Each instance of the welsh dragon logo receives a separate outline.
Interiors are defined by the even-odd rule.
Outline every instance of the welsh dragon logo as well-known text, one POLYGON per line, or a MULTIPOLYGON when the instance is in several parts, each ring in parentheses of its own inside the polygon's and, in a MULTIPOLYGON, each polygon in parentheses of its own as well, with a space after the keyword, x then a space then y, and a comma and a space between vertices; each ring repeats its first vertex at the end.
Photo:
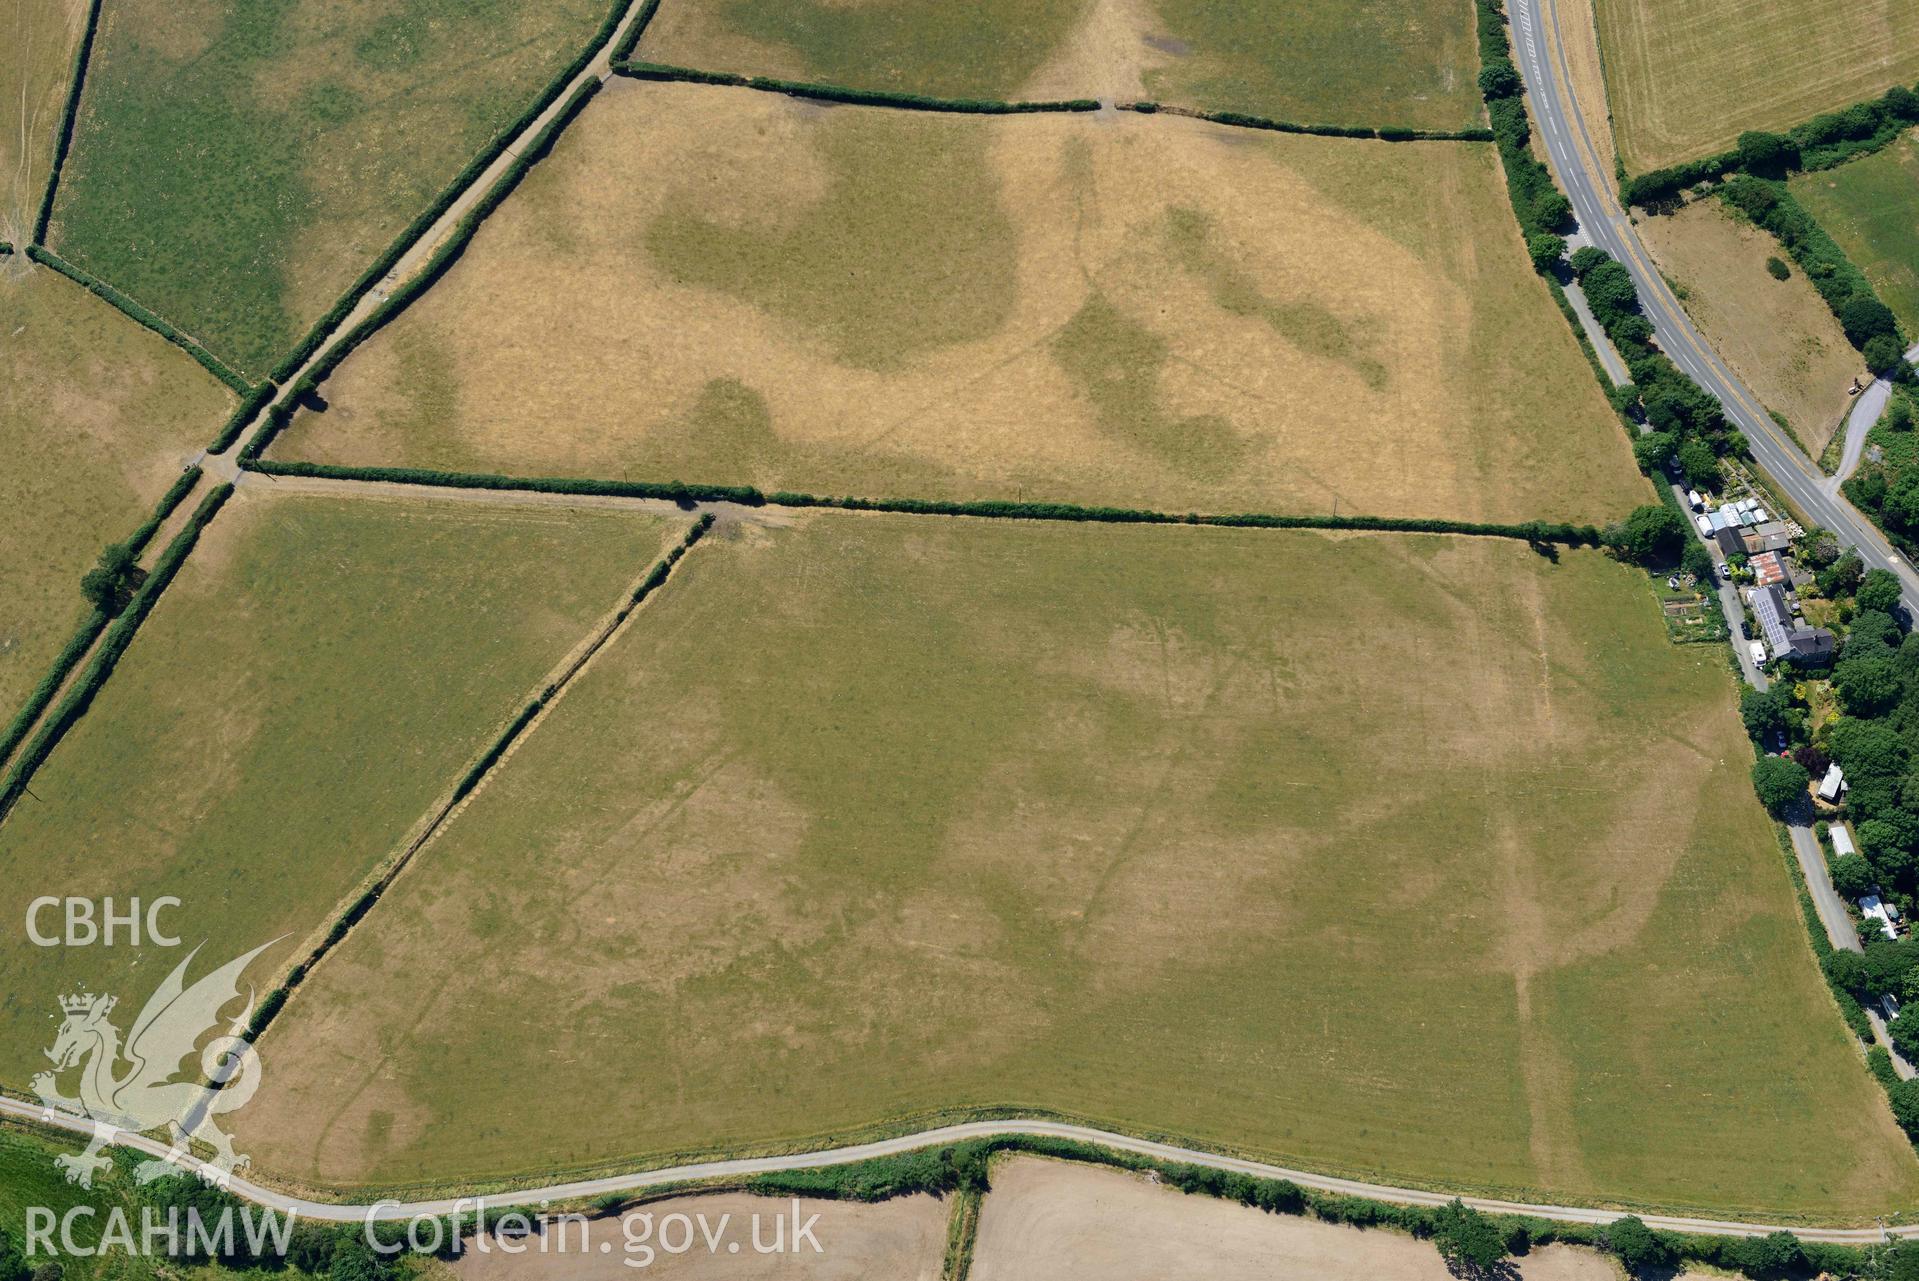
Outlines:
POLYGON ((182 1063, 220 1019, 220 1012, 239 997, 240 973, 272 942, 248 952, 186 987, 184 975, 200 948, 196 947, 154 991, 123 1040, 109 1019, 118 998, 81 992, 59 1000, 64 1019, 47 1056, 55 1067, 34 1077, 32 1086, 46 1108, 92 1120, 95 1128, 84 1152, 54 1158, 70 1182, 89 1189, 95 1172, 110 1163, 101 1151, 117 1131, 146 1132, 167 1129, 173 1146, 163 1158, 142 1162, 134 1171, 140 1184, 175 1171, 191 1140, 201 1140, 215 1152, 210 1163, 221 1177, 248 1163, 214 1121, 217 1116, 245 1105, 257 1088, 260 1076, 259 1058, 244 1033, 253 1010, 252 992, 239 1016, 201 1051, 198 1080, 182 1071, 182 1063), (56 1078, 78 1068, 78 1097, 61 1094, 56 1078))

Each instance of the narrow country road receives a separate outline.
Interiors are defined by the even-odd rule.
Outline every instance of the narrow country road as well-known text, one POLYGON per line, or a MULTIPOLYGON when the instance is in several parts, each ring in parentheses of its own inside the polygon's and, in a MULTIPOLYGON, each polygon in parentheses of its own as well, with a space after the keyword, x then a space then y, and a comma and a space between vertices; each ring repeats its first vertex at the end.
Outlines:
MULTIPOLYGON (((776 1156, 702 1162, 486 1195, 487 1209, 582 1202, 612 1194, 638 1192, 665 1185, 840 1165, 973 1139, 1025 1135, 1071 1140, 1169 1162, 1193 1164, 1256 1177, 1289 1180, 1306 1188, 1399 1204, 1437 1206, 1454 1199, 1450 1193, 1392 1187, 1314 1174, 1067 1123, 1043 1120, 999 1120, 956 1124, 869 1143, 776 1156)), ((197 1159, 175 1159, 206 1175, 246 1201, 308 1219, 335 1222, 388 1221, 473 1212, 475 1196, 411 1202, 383 1201, 367 1204, 323 1202, 283 1194, 242 1177, 221 1175, 197 1159)), ((1787 1229, 1803 1240, 1859 1245, 1894 1237, 1919 1238, 1919 1226, 1834 1228, 1643 1214, 1644 1223, 1661 1230, 1752 1236, 1787 1229)), ((1487 1212, 1522 1214, 1575 1223, 1609 1223, 1625 1211, 1528 1203, 1464 1196, 1466 1204, 1487 1212)), ((82 1134, 92 1133, 91 1123, 0 1097, 0 1113, 82 1134)), ((168 1145, 144 1136, 115 1132, 110 1141, 151 1155, 164 1155, 168 1145)))
MULTIPOLYGON (((1856 468, 1863 454, 1867 435, 1883 414, 1890 399, 1891 385, 1885 378, 1876 378, 1857 396, 1846 421, 1842 456, 1835 474, 1826 481, 1827 493, 1837 494, 1840 487, 1856 468)), ((1919 343, 1906 352, 1908 362, 1919 360, 1919 343)))
POLYGON ((1580 116, 1563 49, 1556 0, 1511 0, 1513 39, 1534 120, 1554 170, 1586 237, 1629 268, 1660 347, 1695 381, 1720 401, 1729 419, 1748 438, 1754 460, 1806 516, 1857 549, 1868 567, 1889 568, 1900 578, 1908 610, 1919 617, 1919 578, 1868 519, 1825 485, 1825 478, 1773 421, 1697 332, 1641 244, 1628 214, 1620 207, 1610 185, 1611 165, 1602 163, 1580 116))

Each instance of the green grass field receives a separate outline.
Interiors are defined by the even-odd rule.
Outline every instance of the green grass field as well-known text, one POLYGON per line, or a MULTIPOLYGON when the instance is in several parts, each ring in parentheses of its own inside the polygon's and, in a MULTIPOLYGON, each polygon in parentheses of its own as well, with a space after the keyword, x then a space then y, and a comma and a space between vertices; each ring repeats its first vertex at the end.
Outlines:
MULTIPOLYGON (((387 857, 538 685, 658 557, 671 525, 656 518, 563 509, 265 496, 243 489, 210 527, 87 715, 35 776, 32 793, 0 826, 1 912, 17 923, 38 895, 180 897, 177 933, 216 964, 284 934, 291 937, 267 959, 284 963, 302 938, 329 925, 351 888, 387 857)), ((24 1089, 51 1034, 58 998, 82 981, 136 1009, 177 956, 155 948, 41 949, 13 929, 0 946, 0 1082, 24 1089)), ((265 960, 250 977, 263 990, 273 977, 265 960)))
POLYGON ((1613 128, 1621 160, 1632 174, 1729 149, 1743 130, 1779 130, 1919 79, 1919 7, 1906 0, 1869 0, 1837 5, 1825 0, 1596 0, 1596 15, 1613 128))
POLYGON ((8 461, 0 471, 0 723, 12 715, 89 610, 78 583, 105 544, 127 537, 145 520, 192 454, 212 439, 234 400, 228 391, 182 352, 52 271, 37 269, 13 279, 0 270, 0 325, 5 355, 0 361, 0 452, 8 461))
POLYGON ((1792 192, 1870 279, 1882 300, 1895 311, 1908 333, 1919 333, 1919 136, 1910 133, 1886 150, 1830 171, 1802 175, 1791 181, 1792 192))
POLYGON ((514 5, 504 0, 411 0, 384 6, 241 0, 226 5, 131 0, 106 7, 50 238, 56 250, 126 291, 250 375, 262 376, 475 153, 580 51, 608 10, 603 0, 514 5))
POLYGON ((1047 1108, 1325 1169, 1570 1198, 1639 1199, 1732 1212, 1864 1215, 1911 1204, 1919 1167, 1820 984, 1771 829, 1751 799, 1723 649, 1671 646, 1640 573, 1584 551, 1549 562, 1515 542, 820 515, 781 529, 721 524, 305 986, 262 1042, 267 1081, 238 1127, 263 1168, 305 1182, 357 1186, 476 1181, 856 1135, 894 1117, 1000 1104, 1047 1108))
POLYGON ((1156 99, 1177 105, 1234 111, 1298 122, 1460 128, 1479 123, 1478 58, 1469 5, 1433 0, 1402 4, 1316 5, 1293 0, 1228 6, 1204 0, 996 0, 964 5, 925 0, 686 0, 662 7, 638 49, 643 58, 709 69, 801 78, 876 89, 950 97, 1156 99))

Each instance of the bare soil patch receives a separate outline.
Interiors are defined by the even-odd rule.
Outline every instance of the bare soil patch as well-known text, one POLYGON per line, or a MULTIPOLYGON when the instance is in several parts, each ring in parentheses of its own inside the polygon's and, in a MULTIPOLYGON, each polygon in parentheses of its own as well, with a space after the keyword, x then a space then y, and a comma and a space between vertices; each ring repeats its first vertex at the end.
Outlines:
MULTIPOLYGON (((1262 1211, 1210 1197, 1188 1195, 1142 1176, 1098 1166, 1018 1157, 996 1164, 982 1210, 970 1281, 1128 1281, 1177 1276, 1203 1276, 1212 1281, 1453 1281, 1434 1245, 1399 1232, 1362 1229, 1262 1211)), ((1618 1270, 1599 1253, 1555 1245, 1515 1261, 1522 1281, 1617 1281, 1618 1270)))
POLYGON ((510 1255, 491 1242, 489 1253, 470 1248, 449 1268, 456 1281, 613 1281, 638 1275, 682 1281, 732 1281, 751 1278, 772 1281, 935 1281, 940 1275, 950 1203, 922 1194, 871 1204, 721 1193, 653 1201, 622 1214, 507 1242, 525 1245, 526 1253, 510 1255), (795 1223, 809 1226, 817 1252, 795 1232, 795 1223), (668 1223, 675 1215, 693 1221, 690 1238, 681 1222, 668 1223), (677 1247, 690 1240, 689 1246, 676 1252, 662 1247, 662 1242, 677 1247))
POLYGON ((815 105, 725 88, 621 83, 602 95, 436 288, 346 362, 325 389, 331 409, 299 418, 277 453, 320 461, 753 484, 764 489, 890 497, 1040 499, 1185 510, 1337 511, 1497 520, 1612 518, 1647 497, 1619 425, 1522 251, 1489 149, 1453 144, 1386 144, 1264 135, 1173 117, 957 119, 815 105))

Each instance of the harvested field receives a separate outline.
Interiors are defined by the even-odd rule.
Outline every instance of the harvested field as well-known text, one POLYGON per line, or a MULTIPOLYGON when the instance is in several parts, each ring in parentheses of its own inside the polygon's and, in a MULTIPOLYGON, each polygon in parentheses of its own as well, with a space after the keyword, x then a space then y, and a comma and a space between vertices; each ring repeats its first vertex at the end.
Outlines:
POLYGON ((1671 646, 1642 574, 1586 551, 1547 561, 1517 542, 811 514, 780 528, 718 527, 303 987, 261 1044, 271 1073, 239 1125, 262 1168, 303 1182, 358 1188, 462 1182, 849 1138, 889 1119, 990 1104, 1038 1107, 1350 1174, 1737 1211, 1869 1214, 1919 1192, 1919 1165, 1847 1036, 1813 965, 1772 830, 1744 787, 1749 759, 1721 649, 1671 646))
POLYGON ((1910 133, 1882 152, 1825 172, 1800 175, 1791 182, 1792 192, 1868 277, 1882 300, 1893 309, 1909 334, 1919 334, 1919 134, 1910 133))
POLYGON ((940 1276, 950 1202, 919 1194, 873 1204, 722 1193, 655 1200, 619 1216, 549 1231, 518 1256, 469 1250, 450 1267, 455 1281, 609 1281, 641 1275, 679 1281, 731 1281, 772 1277, 784 1281, 936 1281, 940 1276), (675 1254, 660 1245, 680 1245, 683 1227, 667 1221, 677 1215, 692 1221, 691 1246, 675 1254), (800 1239, 794 1226, 814 1220, 809 1230, 818 1250, 800 1239), (788 1248, 774 1252, 775 1233, 788 1248), (756 1239, 766 1253, 753 1249, 756 1239))
MULTIPOLYGON (((70 79, 72 58, 87 12, 84 0, 3 0, 0 11, 9 40, 0 53, 0 238, 19 249, 29 242, 51 161, 55 138, 70 79)), ((0 280, 25 271, 16 253, 15 260, 0 259, 0 280)))
POLYGON ((1842 5, 1823 0, 1596 0, 1608 93, 1620 155, 1628 172, 1637 173, 1731 149, 1742 130, 1781 130, 1919 78, 1919 7, 1906 0, 1868 0, 1842 5))
POLYGON ((607 12, 605 0, 557 0, 530 6, 495 0, 411 0, 393 5, 272 0, 127 0, 106 6, 50 237, 57 251, 132 295, 250 376, 262 377, 449 180, 582 49, 607 12))
MULTIPOLYGON (((1279 1215, 1204 1196, 1190 1196, 1141 1176, 1102 1167, 1019 1157, 996 1165, 982 1211, 969 1281, 1129 1281, 1178 1276, 1206 1277, 1210 1281, 1452 1281, 1452 1276, 1432 1243, 1390 1230, 1369 1230, 1279 1215)), ((1617 1281, 1620 1271, 1598 1252, 1553 1245, 1514 1261, 1516 1281, 1617 1281)))
POLYGON ((1219 5, 1195 0, 1004 0, 958 5, 932 0, 870 0, 852 5, 827 0, 689 0, 662 8, 640 44, 638 57, 707 69, 796 78, 923 95, 1007 99, 1099 98, 1122 101, 1153 99, 1182 106, 1239 112, 1294 122, 1457 129, 1481 123, 1476 42, 1470 6, 1446 0, 1412 0, 1408 3, 1219 5))
MULTIPOLYGON (((209 528, 91 708, 34 778, 33 793, 0 826, 1 914, 17 923, 39 895, 182 900, 168 923, 189 947, 205 940, 207 969, 280 935, 289 938, 248 976, 262 990, 302 940, 331 924, 355 884, 382 862, 556 665, 654 561, 677 523, 625 514, 270 496, 244 486, 209 528)), ((134 1010, 181 955, 155 948, 34 948, 16 927, 0 946, 1 1082, 20 1090, 40 1068, 59 996, 81 984, 117 995, 134 1010)))
POLYGON ((55 273, 35 268, 16 278, 0 277, 0 454, 8 460, 0 472, 0 724, 13 715, 90 609, 79 591, 80 578, 107 544, 127 537, 146 519, 191 456, 215 435, 234 398, 180 350, 55 273))
POLYGON ((1854 379, 1868 376, 1863 362, 1821 296, 1773 237, 1736 217, 1717 198, 1694 202, 1674 215, 1641 218, 1636 227, 1667 279, 1673 283, 1688 313, 1739 378, 1756 392, 1765 407, 1784 415, 1810 456, 1817 460, 1852 406, 1847 393, 1854 379), (1769 257, 1788 264, 1789 278, 1779 281, 1766 270, 1769 257))
POLYGON ((437 286, 351 357, 326 385, 327 412, 299 416, 275 455, 329 462, 735 484, 844 496, 1049 500, 1182 510, 1364 513, 1496 520, 1613 518, 1648 497, 1618 422, 1523 252, 1489 148, 1448 143, 1383 144, 1261 134, 1167 116, 958 118, 812 104, 736 89, 623 82, 603 93, 437 286))

